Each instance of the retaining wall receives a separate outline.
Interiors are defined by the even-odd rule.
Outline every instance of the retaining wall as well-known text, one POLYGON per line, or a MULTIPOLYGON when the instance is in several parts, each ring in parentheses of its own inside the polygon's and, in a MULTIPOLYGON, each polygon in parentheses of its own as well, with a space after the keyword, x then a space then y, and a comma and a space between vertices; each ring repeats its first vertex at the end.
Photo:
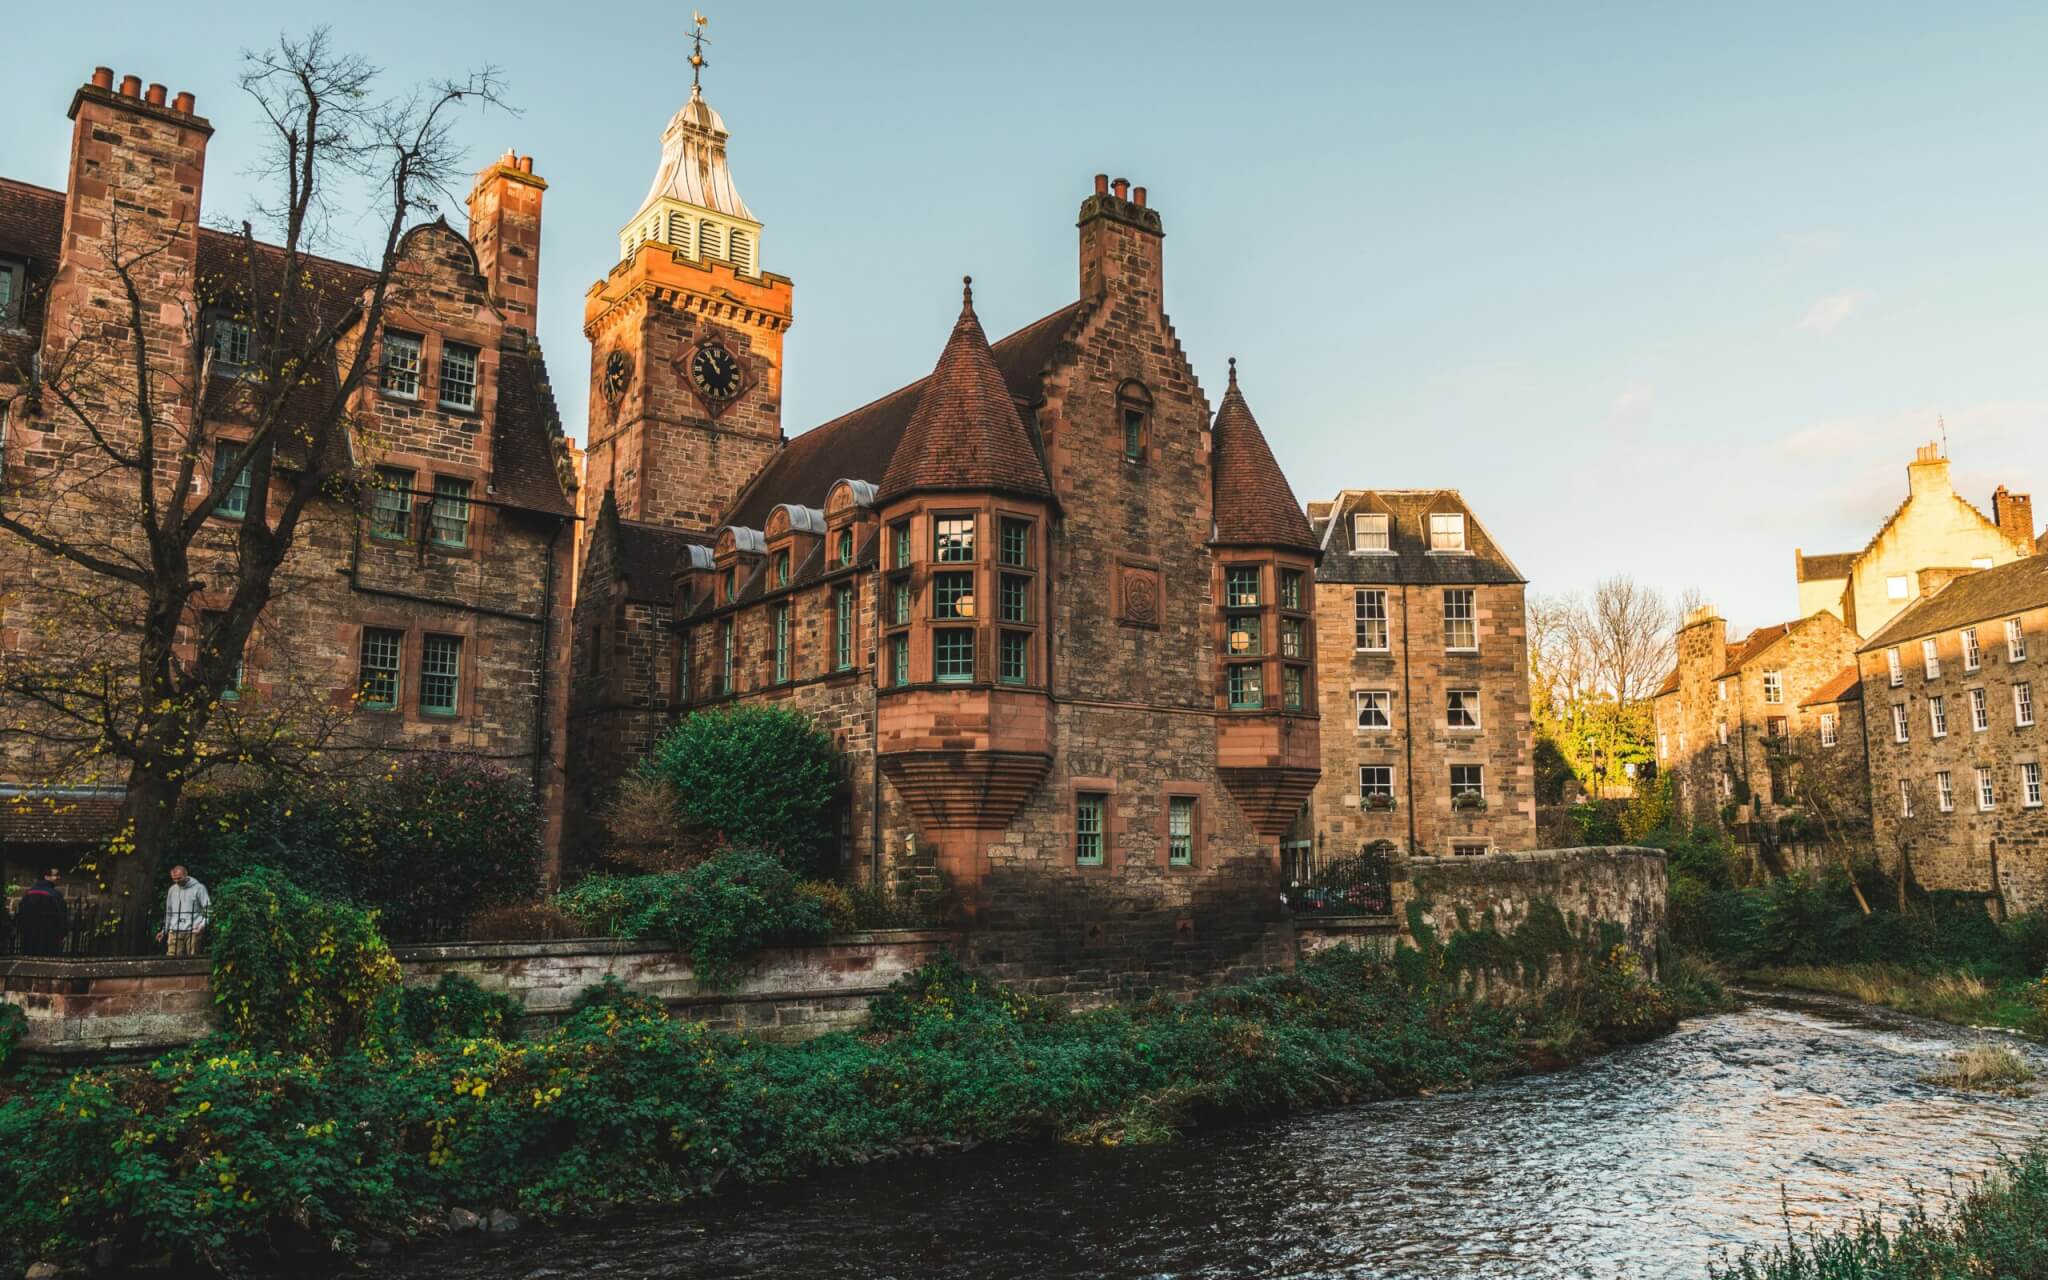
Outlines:
POLYGON ((1667 857, 1661 850, 1626 846, 1599 846, 1530 852, 1410 859, 1407 864, 1410 894, 1406 905, 1413 918, 1401 921, 1405 932, 1418 922, 1446 942, 1458 932, 1490 926, 1509 936, 1527 925, 1538 903, 1554 904, 1574 931, 1587 936, 1600 925, 1614 925, 1654 974, 1666 919, 1668 882, 1667 857))

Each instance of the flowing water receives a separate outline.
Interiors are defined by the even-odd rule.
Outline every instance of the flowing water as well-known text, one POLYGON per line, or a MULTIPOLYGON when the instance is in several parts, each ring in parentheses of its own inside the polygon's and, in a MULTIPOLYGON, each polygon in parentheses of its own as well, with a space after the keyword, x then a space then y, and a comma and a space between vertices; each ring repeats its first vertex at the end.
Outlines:
MULTIPOLYGON (((1703 1277, 1712 1252, 1783 1240, 1787 1232, 1853 1221, 1860 1210, 1896 1213, 1920 1190, 1945 1200, 1953 1176, 1979 1173, 2048 1125, 2048 1097, 2008 1099, 1938 1089, 1919 1080, 1979 1034, 1828 999, 1756 995, 1741 1011, 1690 1021, 1669 1037, 1560 1072, 1449 1094, 1207 1132, 1163 1146, 1124 1149, 1010 1148, 868 1166, 674 1211, 403 1253, 366 1269, 385 1280, 496 1280, 775 1277, 1430 1277, 1703 1277)), ((2048 1052, 2019 1045, 2046 1076, 2048 1052)))

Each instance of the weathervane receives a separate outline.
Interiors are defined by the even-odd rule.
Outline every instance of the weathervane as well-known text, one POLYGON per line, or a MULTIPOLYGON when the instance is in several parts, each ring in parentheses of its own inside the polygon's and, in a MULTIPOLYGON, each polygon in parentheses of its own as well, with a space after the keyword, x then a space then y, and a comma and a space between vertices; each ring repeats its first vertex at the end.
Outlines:
POLYGON ((693 20, 696 28, 692 34, 693 48, 688 60, 693 70, 693 89, 699 88, 702 69, 708 64, 702 53, 706 41, 704 30, 708 20, 702 13, 693 11, 693 20))

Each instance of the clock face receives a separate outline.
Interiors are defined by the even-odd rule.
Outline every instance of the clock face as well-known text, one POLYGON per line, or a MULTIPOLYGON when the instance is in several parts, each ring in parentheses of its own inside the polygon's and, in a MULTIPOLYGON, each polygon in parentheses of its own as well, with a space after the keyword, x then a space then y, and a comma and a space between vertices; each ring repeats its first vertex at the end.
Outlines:
POLYGON ((633 366, 632 357, 622 349, 613 349, 604 365, 603 388, 606 396, 615 402, 623 395, 631 381, 633 366))
POLYGON ((719 403, 728 402, 741 391, 743 380, 741 367, 733 355, 722 346, 714 342, 705 344, 696 351, 689 366, 690 377, 698 392, 708 400, 719 403))

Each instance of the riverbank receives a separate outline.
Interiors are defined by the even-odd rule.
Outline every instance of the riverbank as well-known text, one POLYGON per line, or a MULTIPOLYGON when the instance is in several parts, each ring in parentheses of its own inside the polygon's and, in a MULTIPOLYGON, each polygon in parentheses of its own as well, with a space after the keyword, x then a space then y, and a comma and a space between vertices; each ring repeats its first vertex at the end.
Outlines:
MULTIPOLYGON (((170 1055, 145 1068, 87 1071, 0 1103, 0 1236, 14 1264, 101 1251, 129 1261, 166 1255, 228 1268, 302 1249, 351 1252, 372 1241, 404 1240, 444 1229, 454 1209, 570 1219, 629 1205, 659 1205, 910 1152, 1046 1139, 1110 1146, 1150 1141, 1210 1122, 1466 1088, 1524 1071, 1564 992, 1540 1006, 1503 1007, 1462 999, 1422 953, 1403 951, 1391 962, 1338 948, 1282 973, 1179 1002, 1069 1014, 941 962, 910 976, 874 1003, 863 1031, 782 1046, 711 1032, 614 987, 594 989, 560 1028, 529 1042, 493 1035, 453 998, 446 1024, 400 1046, 367 1045, 326 1058, 216 1046, 170 1055)), ((1576 1053, 1669 1029, 1670 1003, 1618 951, 1571 991, 1576 1053)))
POLYGON ((2015 1031, 2036 1039, 2048 1039, 2048 979, 2030 981, 2012 978, 1987 980, 1966 971, 1926 972, 1898 964, 1764 965, 1742 974, 1743 980, 1777 987, 1831 994, 1967 1027, 1994 1027, 2015 1031))

